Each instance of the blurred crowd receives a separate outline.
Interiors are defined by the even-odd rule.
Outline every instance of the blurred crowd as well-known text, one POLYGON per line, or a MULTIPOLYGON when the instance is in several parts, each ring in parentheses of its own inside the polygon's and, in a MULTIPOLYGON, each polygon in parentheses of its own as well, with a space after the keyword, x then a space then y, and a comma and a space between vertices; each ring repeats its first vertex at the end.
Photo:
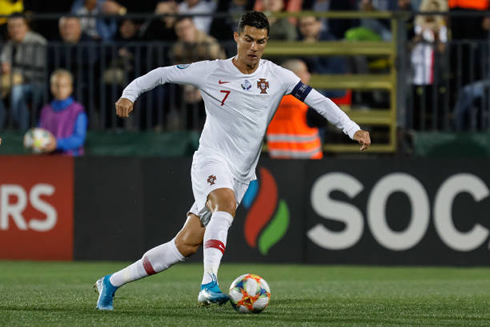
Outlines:
MULTIPOLYGON (((23 0, 0 0, 0 48, 1 75, 0 86, 0 129, 7 128, 24 130, 39 124, 41 107, 55 99, 49 88, 49 78, 56 69, 65 69, 73 75, 73 97, 86 108, 90 128, 120 128, 123 123, 114 116, 112 105, 124 86, 132 79, 158 66, 189 63, 200 60, 232 57, 236 50, 232 36, 240 13, 249 10, 256 10, 270 13, 306 11, 405 11, 410 13, 405 25, 410 54, 410 84, 412 108, 430 107, 446 91, 433 86, 445 78, 462 89, 449 100, 452 122, 458 130, 468 128, 468 109, 486 92, 488 75, 486 70, 471 71, 463 69, 449 73, 444 67, 455 67, 454 57, 449 59, 448 40, 487 39, 490 26, 490 19, 462 16, 450 21, 443 13, 448 11, 467 12, 488 10, 488 1, 432 0, 187 0, 176 1, 140 0, 84 0, 43 2, 23 0), (61 13, 61 19, 35 18, 50 13, 61 13), (417 12, 441 12, 441 15, 416 15, 417 12), (153 13, 153 16, 136 15, 153 13)), ((298 18, 276 18, 270 15, 270 41, 301 41, 308 43, 336 40, 387 41, 393 38, 389 20, 377 19, 327 19, 310 16, 298 18)), ((199 90, 189 87, 168 86, 152 92, 140 104, 150 110, 140 112, 133 129, 200 129, 204 121, 203 105, 199 90), (164 113, 159 107, 167 108, 164 113)), ((277 62, 293 59, 301 59, 312 74, 342 74, 384 72, 390 64, 377 58, 320 57, 310 56, 303 58, 277 58, 277 62)), ((322 90, 324 94, 341 106, 354 104, 371 108, 389 106, 389 95, 373 92, 353 92, 349 90, 322 90)), ((417 110, 408 120, 409 127, 418 129, 436 119, 434 115, 428 117, 423 110, 417 110)), ((480 62, 487 53, 462 47, 462 62, 480 62)), ((322 129, 324 122, 312 113, 308 113, 308 125, 322 129)))

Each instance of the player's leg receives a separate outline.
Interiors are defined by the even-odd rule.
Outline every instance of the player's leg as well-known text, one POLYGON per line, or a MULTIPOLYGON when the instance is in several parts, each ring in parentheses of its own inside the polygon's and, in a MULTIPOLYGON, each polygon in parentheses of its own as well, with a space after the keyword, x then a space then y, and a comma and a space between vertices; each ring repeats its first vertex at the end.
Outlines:
POLYGON ((199 248, 203 243, 203 239, 205 231, 205 228, 199 217, 193 213, 189 212, 188 217, 186 223, 182 229, 176 236, 175 241, 176 246, 179 251, 183 256, 188 257, 196 253, 199 248))
POLYGON ((190 213, 182 229, 177 234, 175 238, 168 242, 160 245, 151 249, 144 254, 141 259, 111 276, 110 281, 114 286, 119 287, 127 283, 158 273, 167 269, 174 264, 181 261, 195 253, 202 243, 204 232, 205 229, 200 220, 195 214, 190 213))
POLYGON ((202 158, 196 157, 192 165, 191 174, 193 194, 196 201, 191 211, 199 217, 206 228, 203 241, 203 254, 204 272, 198 302, 203 305, 214 303, 224 304, 230 298, 220 290, 217 275, 221 260, 226 248, 228 230, 232 224, 237 206, 248 188, 248 183, 238 182, 231 173, 225 160, 216 157, 202 158))
POLYGON ((204 252, 204 272, 201 287, 201 291, 198 297, 198 302, 203 305, 207 305, 211 303, 217 303, 222 304, 229 300, 227 295, 221 292, 219 287, 217 278, 219 266, 226 247, 228 230, 232 223, 235 215, 236 205, 235 194, 233 190, 229 188, 219 188, 211 192, 208 196, 207 207, 212 213, 211 217, 206 227, 203 243, 204 247, 203 254, 204 252))
POLYGON ((205 229, 199 218, 194 214, 190 213, 186 222, 175 238, 168 242, 151 249, 144 254, 141 259, 114 274, 108 275, 98 280, 95 285, 96 289, 99 293, 97 305, 97 309, 104 310, 113 310, 113 297, 118 288, 127 283, 158 273, 167 269, 174 264, 181 261, 195 253, 202 243, 205 229))

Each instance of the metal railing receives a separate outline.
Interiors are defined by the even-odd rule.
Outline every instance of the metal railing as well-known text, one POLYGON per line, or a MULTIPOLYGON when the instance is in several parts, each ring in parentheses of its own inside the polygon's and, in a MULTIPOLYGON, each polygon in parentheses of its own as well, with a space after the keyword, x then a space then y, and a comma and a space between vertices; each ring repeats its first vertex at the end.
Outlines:
MULTIPOLYGON (((306 45, 301 42, 270 42, 265 53, 266 57, 346 56, 350 57, 381 58, 387 63, 383 71, 368 74, 330 75, 312 75, 311 86, 321 89, 351 89, 355 91, 385 91, 389 102, 382 108, 362 106, 354 101, 352 105, 342 107, 353 119, 372 131, 379 140, 373 147, 372 152, 394 152, 397 146, 396 131, 419 130, 453 131, 460 130, 485 131, 490 128, 490 101, 488 95, 490 64, 490 40, 448 40, 445 51, 435 58, 434 77, 430 85, 413 85, 410 51, 413 45, 407 39, 405 20, 409 17, 408 13, 378 12, 374 13, 356 12, 302 12, 277 14, 278 17, 317 16, 331 19, 354 18, 389 19, 392 36, 391 41, 377 42, 328 41, 306 45), (458 105, 467 109, 457 110, 458 105)), ((204 116, 204 109, 201 102, 189 102, 185 92, 193 92, 176 85, 166 85, 145 94, 137 103, 133 117, 127 120, 117 119, 112 106, 120 95, 123 87, 133 79, 156 67, 175 64, 171 54, 172 43, 152 42, 92 42, 69 45, 58 42, 49 42, 45 49, 47 57, 43 72, 42 97, 41 104, 50 100, 48 77, 54 69, 61 67, 69 69, 75 76, 74 98, 84 104, 89 117, 89 128, 93 130, 121 129, 126 130, 173 130, 200 129, 204 116), (121 48, 132 55, 122 57, 121 48)), ((357 147, 342 143, 325 145, 325 151, 357 151, 357 147)), ((36 125, 40 108, 39 104, 30 104, 30 126, 36 125)), ((235 54, 235 43, 231 40, 219 43, 228 57, 235 54)), ((16 130, 17 124, 10 114, 4 128, 16 130)), ((12 100, 8 96, 3 99, 8 113, 12 100)), ((438 46, 438 42, 427 45, 434 48, 438 46)))

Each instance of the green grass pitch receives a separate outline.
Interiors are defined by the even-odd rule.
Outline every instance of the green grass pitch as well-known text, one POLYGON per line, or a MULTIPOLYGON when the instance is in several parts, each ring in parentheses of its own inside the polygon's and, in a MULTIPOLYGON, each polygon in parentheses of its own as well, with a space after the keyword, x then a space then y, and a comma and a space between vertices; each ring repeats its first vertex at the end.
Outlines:
POLYGON ((244 273, 256 273, 265 278, 271 287, 272 297, 268 308, 260 314, 243 315, 234 311, 230 304, 219 307, 202 308, 197 305, 197 296, 202 274, 202 265, 186 263, 178 265, 163 273, 128 285, 120 289, 116 295, 113 312, 98 312, 95 308, 97 296, 91 287, 98 277, 123 267, 128 263, 114 262, 22 262, 0 261, 0 326, 215 326, 446 326, 490 326, 490 268, 421 268, 291 265, 223 264, 220 270, 221 288, 226 291, 233 279, 244 273))

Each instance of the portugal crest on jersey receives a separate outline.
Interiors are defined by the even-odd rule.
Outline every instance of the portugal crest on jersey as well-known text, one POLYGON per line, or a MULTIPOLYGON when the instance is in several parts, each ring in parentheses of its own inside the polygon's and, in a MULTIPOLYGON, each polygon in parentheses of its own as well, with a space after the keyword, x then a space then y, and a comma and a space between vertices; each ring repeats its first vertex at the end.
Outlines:
POLYGON ((257 83, 257 87, 261 90, 261 94, 267 94, 267 91, 266 91, 269 87, 269 85, 268 80, 267 82, 265 78, 260 78, 257 83))

